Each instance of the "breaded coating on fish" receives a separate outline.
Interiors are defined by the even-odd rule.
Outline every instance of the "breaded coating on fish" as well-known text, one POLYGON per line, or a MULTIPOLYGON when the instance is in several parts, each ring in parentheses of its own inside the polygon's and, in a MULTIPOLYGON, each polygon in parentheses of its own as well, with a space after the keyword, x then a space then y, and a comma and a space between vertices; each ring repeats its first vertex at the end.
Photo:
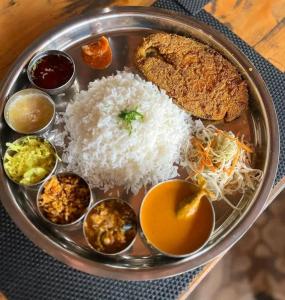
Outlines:
POLYGON ((162 33, 156 33, 144 38, 142 45, 137 49, 135 58, 138 69, 142 72, 147 79, 166 91, 169 96, 179 105, 194 116, 205 119, 212 120, 222 120, 231 121, 238 117, 248 107, 248 91, 246 83, 237 70, 231 63, 220 54, 209 46, 192 39, 172 34, 162 33))

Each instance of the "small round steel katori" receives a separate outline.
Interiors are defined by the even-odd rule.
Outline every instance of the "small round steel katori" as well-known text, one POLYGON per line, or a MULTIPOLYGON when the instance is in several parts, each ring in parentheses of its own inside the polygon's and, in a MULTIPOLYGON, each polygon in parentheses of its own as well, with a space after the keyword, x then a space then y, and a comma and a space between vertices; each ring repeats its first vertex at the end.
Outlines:
POLYGON ((55 50, 48 50, 46 51, 41 51, 34 55, 32 59, 30 61, 27 68, 27 75, 30 82, 33 86, 51 95, 55 95, 63 93, 69 88, 71 87, 74 82, 76 76, 75 65, 73 58, 67 53, 63 51, 55 50), (73 70, 71 77, 63 84, 55 88, 44 88, 36 84, 33 78, 33 72, 35 67, 40 60, 49 55, 53 55, 62 56, 68 59, 72 66, 73 70))
MULTIPOLYGON (((184 258, 186 257, 194 254, 201 250, 207 244, 211 237, 214 231, 215 227, 215 211, 212 202, 209 198, 206 197, 202 200, 207 201, 207 202, 210 208, 212 221, 211 219, 211 228, 209 231, 207 236, 201 245, 197 248, 192 251, 182 254, 175 254, 164 251, 157 246, 156 246, 148 240, 147 235, 144 231, 144 229, 142 219, 142 214, 144 203, 148 201, 149 198, 148 198, 151 193, 166 184, 173 182, 184 182, 184 183, 189 185, 189 190, 193 189, 193 184, 188 181, 180 179, 172 179, 170 180, 164 181, 155 185, 149 189, 141 203, 139 214, 139 218, 143 236, 144 236, 144 240, 153 248, 160 253, 167 256, 175 258, 184 258)), ((164 200, 163 198, 162 201, 164 200)))
POLYGON ((103 255, 114 256, 122 254, 128 251, 133 245, 135 241, 136 240, 138 227, 137 222, 137 217, 134 210, 128 202, 118 198, 108 198, 97 201, 91 208, 90 207, 84 218, 83 227, 83 231, 85 239, 88 245, 97 253, 103 255), (125 244, 122 248, 117 251, 113 252, 108 252, 101 250, 97 249, 90 240, 90 239, 87 232, 87 222, 90 215, 94 214, 95 209, 100 205, 101 205, 108 202, 111 204, 113 203, 118 206, 119 205, 122 209, 127 210, 129 215, 130 215, 131 223, 132 228, 128 228, 133 230, 134 234, 130 241, 125 244))
MULTIPOLYGON (((4 165, 3 164, 3 168, 8 178, 13 182, 22 186, 31 188, 32 187, 37 188, 54 173, 57 168, 59 159, 58 158, 57 151, 54 145, 48 140, 42 137, 38 136, 24 136, 14 141, 11 142, 14 143, 20 143, 28 138, 34 139, 38 139, 40 141, 48 143, 54 151, 55 161, 53 168, 51 170, 44 178, 37 182, 33 184, 23 184, 19 182, 18 182, 9 174, 8 170, 5 169, 4 165)), ((5 152, 3 159, 3 163, 5 162, 7 154, 8 155, 13 156, 15 152, 8 147, 5 152)))
POLYGON ((82 177, 77 174, 73 172, 61 172, 49 177, 43 182, 38 191, 37 196, 37 201, 36 199, 37 204, 37 208, 41 217, 42 217, 44 221, 48 223, 52 226, 55 226, 59 228, 71 228, 74 226, 79 224, 84 218, 86 214, 87 213, 94 202, 94 197, 91 189, 89 185, 82 177), (65 177, 67 176, 76 177, 85 184, 89 192, 89 200, 88 205, 87 205, 85 210, 79 217, 72 221, 64 224, 61 224, 55 223, 48 219, 44 214, 39 202, 41 196, 44 191, 46 184, 54 177, 60 178, 61 177, 65 177))
MULTIPOLYGON (((90 81, 114 74, 118 70, 123 70, 126 66, 132 72, 138 73, 134 66, 134 51, 146 35, 160 31, 170 32, 188 36, 210 45, 235 65, 247 82, 250 94, 250 107, 255 107, 233 123, 232 131, 244 133, 248 141, 255 145, 256 153, 255 166, 264 172, 264 178, 256 191, 233 204, 243 209, 233 212, 225 203, 213 203, 215 211, 215 228, 208 242, 198 251, 184 258, 170 258, 151 250, 138 235, 132 247, 125 253, 114 256, 96 255, 85 241, 82 228, 78 231, 67 231, 52 227, 37 212, 32 210, 30 203, 36 204, 36 198, 31 196, 27 202, 26 194, 4 175, 3 165, 0 166, 0 181, 1 199, 4 207, 21 230, 36 244, 54 257, 75 268, 94 275, 123 280, 146 280, 162 278, 176 275, 202 265, 224 252, 237 242, 252 225, 262 211, 275 179, 279 154, 279 135, 277 119, 272 100, 264 83, 254 66, 234 45, 219 32, 193 18, 179 15, 171 12, 153 8, 123 7, 125 8, 112 8, 107 11, 96 10, 91 14, 74 19, 58 27, 36 41, 19 57, 3 82, 0 92, 0 98, 4 100, 0 104, 0 111, 3 116, 5 102, 16 92, 30 85, 26 72, 29 65, 46 51, 62 50, 76 62, 76 74, 73 78, 80 90, 86 89, 90 81), (81 46, 102 35, 108 36, 113 53, 113 61, 109 68, 97 72, 83 63, 81 55, 81 46)), ((137 214, 145 193, 143 188, 137 196, 120 190, 118 197, 128 201, 137 214)), ((1 145, 0 150, 4 153, 6 143, 18 137, 2 120, 0 126, 1 145)), ((54 97, 57 111, 63 111, 70 100, 66 95, 54 97)), ((98 189, 92 189, 98 200, 110 197, 109 193, 98 189)), ((64 90, 56 90, 56 94, 64 92, 64 90)), ((52 133, 46 137, 52 141, 52 133)), ((45 91, 52 95, 54 91, 45 91)))
POLYGON ((52 98, 46 93, 41 90, 33 88, 28 88, 19 91, 12 95, 8 100, 5 105, 4 112, 4 118, 9 127, 16 132, 20 134, 24 134, 31 135, 31 134, 36 135, 42 134, 52 128, 55 120, 55 114, 56 116, 55 109, 55 104, 52 98), (43 95, 53 108, 53 113, 51 118, 47 124, 41 128, 35 131, 28 132, 24 132, 20 131, 13 127, 8 117, 8 112, 11 104, 15 101, 16 101, 19 96, 23 96, 33 94, 43 95))

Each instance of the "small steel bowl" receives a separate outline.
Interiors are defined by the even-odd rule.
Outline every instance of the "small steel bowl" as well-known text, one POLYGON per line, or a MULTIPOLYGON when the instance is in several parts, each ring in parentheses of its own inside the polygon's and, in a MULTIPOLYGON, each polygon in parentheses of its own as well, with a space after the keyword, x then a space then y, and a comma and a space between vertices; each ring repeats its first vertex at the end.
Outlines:
MULTIPOLYGON (((147 242, 148 246, 158 252, 166 256, 176 258, 181 258, 186 257, 198 252, 200 250, 206 245, 210 238, 214 230, 215 226, 215 213, 211 200, 205 197, 202 198, 201 201, 207 201, 211 209, 212 221, 211 220, 212 225, 207 237, 201 245, 194 250, 190 252, 188 252, 184 254, 175 254, 166 252, 162 250, 155 245, 148 239, 147 234, 146 235, 143 227, 142 216, 143 207, 148 198, 148 197, 155 189, 159 188, 165 184, 167 184, 171 182, 183 182, 192 186, 193 189, 193 184, 185 180, 181 179, 173 179, 171 180, 165 181, 158 184, 152 187, 146 194, 142 202, 140 209, 139 218, 143 236, 143 240, 147 242)), ((159 213, 161 212, 156 212, 159 213)))
POLYGON ((66 90, 72 85, 74 81, 76 76, 75 65, 73 58, 68 54, 65 52, 58 50, 46 50, 48 51, 43 51, 36 54, 30 61, 28 65, 27 71, 27 75, 29 80, 32 85, 41 90, 51 95, 55 95, 63 93, 66 90), (33 76, 33 69, 37 62, 44 57, 49 55, 60 55, 65 57, 72 63, 73 69, 73 73, 72 75, 66 83, 58 87, 50 89, 43 88, 34 83, 33 76))
POLYGON ((36 199, 37 204, 37 208, 40 215, 43 219, 44 220, 51 225, 61 228, 69 228, 78 224, 84 217, 89 210, 93 203, 93 196, 92 191, 89 185, 82 177, 75 173, 71 172, 61 172, 51 176, 44 181, 40 187, 37 194, 37 201, 36 199), (84 212, 76 219, 69 223, 63 224, 54 223, 45 216, 39 204, 40 197, 44 190, 45 186, 53 176, 57 177, 64 176, 73 176, 77 177, 85 183, 87 188, 88 188, 90 196, 89 198, 89 202, 84 212))
POLYGON ((89 210, 86 215, 84 219, 83 226, 83 233, 86 241, 92 250, 99 254, 109 256, 113 256, 121 254, 127 251, 131 248, 135 241, 137 234, 138 227, 137 222, 137 218, 134 209, 131 207, 129 203, 121 199, 117 198, 107 198, 99 201, 94 204, 89 210), (115 202, 120 205, 124 206, 124 209, 127 209, 131 216, 131 225, 134 230, 134 234, 125 246, 125 247, 116 252, 112 252, 112 253, 100 251, 94 247, 94 245, 90 242, 87 231, 86 226, 88 218, 93 212, 96 207, 105 202, 115 202))
POLYGON ((41 134, 49 130, 53 125, 55 118, 55 112, 56 112, 55 108, 55 104, 51 97, 46 93, 38 89, 30 88, 22 90, 21 90, 12 95, 8 100, 5 105, 4 112, 4 118, 9 127, 16 132, 22 134, 28 134, 26 135, 33 134, 41 134), (44 96, 47 100, 52 106, 53 108, 53 112, 52 116, 50 120, 45 126, 40 129, 36 131, 30 132, 22 132, 13 127, 10 122, 8 116, 9 108, 10 106, 19 96, 29 94, 36 94, 36 93, 44 96))
POLYGON ((9 146, 6 150, 4 154, 3 161, 3 167, 8 178, 13 182, 19 185, 27 187, 37 187, 41 184, 54 173, 57 167, 58 163, 58 157, 57 152, 55 147, 51 142, 46 139, 39 136, 24 136, 12 142, 13 143, 20 143, 24 140, 28 138, 32 138, 40 140, 40 141, 44 141, 50 144, 50 145, 54 151, 55 157, 55 163, 53 168, 48 175, 38 182, 30 185, 26 185, 16 181, 12 178, 7 170, 6 171, 5 164, 6 157, 9 153, 10 156, 13 156, 14 152, 13 150, 9 149, 9 146))

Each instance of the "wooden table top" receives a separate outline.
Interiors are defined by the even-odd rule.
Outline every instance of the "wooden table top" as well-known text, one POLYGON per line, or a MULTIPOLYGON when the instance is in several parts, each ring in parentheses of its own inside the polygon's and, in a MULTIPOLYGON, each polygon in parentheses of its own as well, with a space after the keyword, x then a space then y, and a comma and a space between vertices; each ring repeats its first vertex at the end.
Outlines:
POLYGON ((131 5, 140 6, 149 6, 155 2, 155 0, 69 0, 0 0, 0 37, 1 41, 0 54, 0 80, 2 79, 10 66, 21 52, 33 41, 42 34, 52 28, 75 16, 79 15, 90 10, 101 7, 120 5, 123 6, 131 5))
MULTIPOLYGON (((0 37, 1 41, 0 54, 0 80, 4 77, 8 69, 20 53, 34 40, 43 33, 55 26, 75 16, 101 6, 114 5, 143 5, 147 6, 153 4, 156 0, 54 0, 2 0, 0 3, 0 37)), ((262 55, 283 72, 285 71, 285 0, 215 0, 205 6, 206 10, 213 15, 251 45, 262 55), (257 20, 262 20, 262 22, 257 22, 257 20)), ((217 263, 221 259, 222 255, 204 267, 203 271, 190 283, 189 287, 184 293, 180 295, 179 299, 186 299, 193 290, 217 263)), ((285 179, 283 179, 272 192, 270 201, 274 198, 273 195, 279 192, 283 185, 285 185, 285 179)), ((0 300, 4 298, 0 291, 0 300)))
POLYGON ((215 0, 210 2, 204 7, 206 11, 210 13, 222 23, 227 26, 242 39, 248 43, 251 46, 261 55, 282 72, 285 72, 285 0, 215 0))

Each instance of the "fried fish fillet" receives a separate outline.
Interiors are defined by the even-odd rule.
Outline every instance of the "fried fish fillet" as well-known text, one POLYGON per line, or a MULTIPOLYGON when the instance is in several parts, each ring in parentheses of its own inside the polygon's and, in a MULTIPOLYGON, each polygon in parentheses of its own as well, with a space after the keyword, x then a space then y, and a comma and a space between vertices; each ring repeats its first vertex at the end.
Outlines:
POLYGON ((200 118, 211 120, 222 120, 231 121, 238 117, 248 107, 248 91, 246 83, 233 65, 220 54, 209 46, 192 39, 172 34, 162 33, 148 35, 139 47, 136 52, 135 58, 138 69, 143 73, 146 78, 154 83, 160 88, 165 90, 169 96, 173 98, 175 102, 193 115, 200 118))

